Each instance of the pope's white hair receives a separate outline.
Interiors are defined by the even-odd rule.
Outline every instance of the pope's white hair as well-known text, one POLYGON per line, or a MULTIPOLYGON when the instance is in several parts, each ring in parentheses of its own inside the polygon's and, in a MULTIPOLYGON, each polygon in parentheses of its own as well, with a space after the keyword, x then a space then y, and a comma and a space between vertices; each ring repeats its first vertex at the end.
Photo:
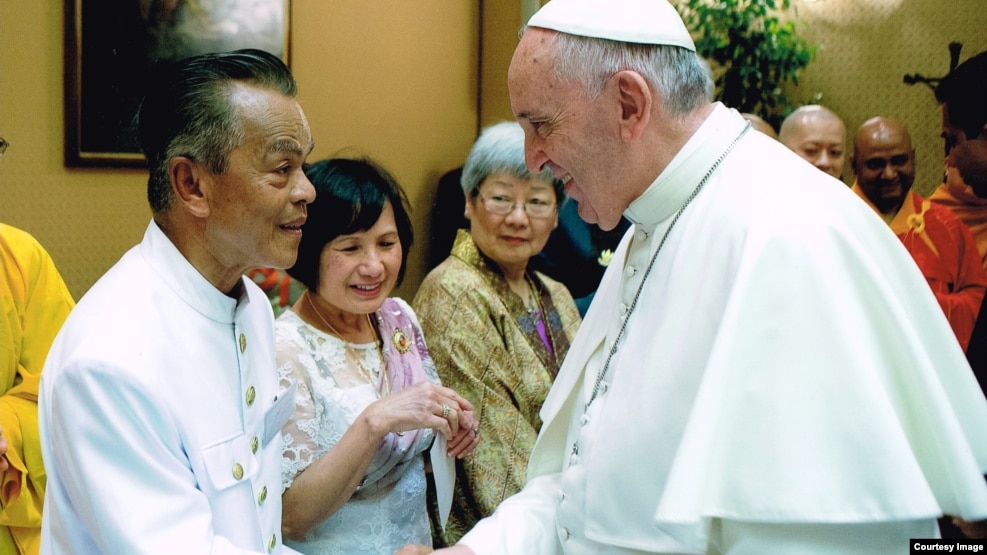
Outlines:
POLYGON ((554 70, 556 78, 563 81, 575 81, 582 84, 588 96, 593 98, 601 94, 608 79, 619 71, 629 70, 639 73, 654 90, 663 97, 671 115, 685 115, 712 100, 713 82, 708 63, 691 50, 677 46, 628 43, 556 32, 554 36, 554 70))

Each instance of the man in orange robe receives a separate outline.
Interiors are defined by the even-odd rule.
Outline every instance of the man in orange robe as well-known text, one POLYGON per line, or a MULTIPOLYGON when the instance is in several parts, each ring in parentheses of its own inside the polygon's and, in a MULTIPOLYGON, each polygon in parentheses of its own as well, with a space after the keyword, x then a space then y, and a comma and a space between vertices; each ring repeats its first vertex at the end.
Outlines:
POLYGON ((935 90, 935 94, 942 107, 942 134, 946 149, 946 179, 931 196, 930 200, 949 209, 968 226, 975 237, 985 270, 987 270, 987 100, 987 50, 970 58, 958 66, 939 82, 935 90))
MULTIPOLYGON (((987 99, 987 50, 966 60, 941 79, 935 90, 935 95, 942 107, 942 133, 946 148, 946 181, 929 197, 933 202, 946 207, 969 227, 976 241, 985 269, 987 269, 987 99)), ((987 395, 987 315, 982 309, 972 334, 967 358, 980 384, 982 391, 987 395)), ((954 522, 966 537, 987 539, 987 521, 962 521, 957 518, 954 522)))
POLYGON ((856 133, 851 163, 855 177, 853 190, 887 222, 912 256, 930 285, 963 349, 967 348, 987 286, 987 280, 974 239, 969 229, 947 209, 932 203, 910 190, 915 177, 914 152, 909 134, 898 120, 876 117, 865 122, 856 133))

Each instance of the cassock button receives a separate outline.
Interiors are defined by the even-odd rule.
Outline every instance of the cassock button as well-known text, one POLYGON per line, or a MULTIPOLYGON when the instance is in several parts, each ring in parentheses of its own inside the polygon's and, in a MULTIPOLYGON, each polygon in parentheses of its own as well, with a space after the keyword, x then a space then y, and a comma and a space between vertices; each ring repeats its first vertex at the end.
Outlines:
POLYGON ((570 457, 569 466, 574 466, 578 464, 579 462, 579 456, 573 453, 570 457))
POLYGON ((257 436, 253 436, 255 437, 252 437, 250 442, 252 453, 256 453, 259 447, 259 440, 257 436))
POLYGON ((260 491, 258 497, 258 504, 261 505, 266 501, 268 490, 266 486, 264 486, 260 491))
POLYGON ((563 490, 558 493, 558 500, 560 503, 566 500, 566 496, 563 490))
POLYGON ((629 278, 634 276, 637 272, 636 268, 632 266, 627 266, 629 267, 626 267, 624 272, 625 276, 629 278))
POLYGON ((580 424, 582 425, 586 425, 588 421, 588 416, 584 413, 580 418, 580 424))
POLYGON ((241 352, 241 353, 245 352, 246 347, 247 345, 247 341, 245 336, 242 332, 239 337, 239 344, 241 352))
POLYGON ((625 304, 621 303, 619 306, 619 312, 622 316, 627 314, 628 312, 628 306, 625 304))
POLYGON ((251 386, 247 389, 245 397, 247 405, 249 406, 253 404, 256 398, 256 392, 255 387, 251 386))
POLYGON ((267 548, 269 553, 274 551, 274 547, 275 548, 277 544, 277 540, 276 535, 272 534, 268 542, 267 548))
POLYGON ((244 474, 244 469, 240 463, 234 463, 232 470, 232 476, 237 480, 241 480, 244 474))
POLYGON ((607 392, 608 388, 608 383, 606 382, 602 382, 601 385, 600 394, 604 394, 607 392))
POLYGON ((570 531, 566 528, 562 528, 562 535, 564 540, 568 540, 570 539, 572 535, 570 531))

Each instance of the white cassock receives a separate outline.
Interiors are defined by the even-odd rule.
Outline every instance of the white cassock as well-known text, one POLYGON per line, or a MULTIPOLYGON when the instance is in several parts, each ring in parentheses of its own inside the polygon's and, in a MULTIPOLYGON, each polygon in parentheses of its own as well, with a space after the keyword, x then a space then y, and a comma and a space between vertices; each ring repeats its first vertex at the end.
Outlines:
POLYGON ((759 133, 745 132, 674 226, 640 294, 636 309, 630 310, 650 262, 672 220, 704 176, 746 126, 740 114, 717 104, 709 118, 644 194, 624 213, 634 224, 617 251, 541 413, 545 423, 530 459, 529 484, 461 540, 479 554, 714 553, 906 553, 909 538, 937 535, 935 518, 944 513, 975 519, 987 517, 987 405, 947 321, 911 257, 888 228, 848 187, 803 161, 779 143, 759 133), (628 325, 594 402, 584 411, 605 359, 625 319, 628 325))

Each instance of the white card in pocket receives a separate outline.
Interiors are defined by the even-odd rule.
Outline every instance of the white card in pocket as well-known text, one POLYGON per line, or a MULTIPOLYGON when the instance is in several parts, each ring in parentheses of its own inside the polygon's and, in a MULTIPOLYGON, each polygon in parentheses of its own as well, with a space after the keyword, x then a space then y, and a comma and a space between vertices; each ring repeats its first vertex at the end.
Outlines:
POLYGON ((295 396, 297 384, 293 382, 289 389, 284 391, 274 402, 265 415, 264 425, 263 444, 265 446, 275 437, 280 435, 281 429, 291 416, 295 409, 295 396))

